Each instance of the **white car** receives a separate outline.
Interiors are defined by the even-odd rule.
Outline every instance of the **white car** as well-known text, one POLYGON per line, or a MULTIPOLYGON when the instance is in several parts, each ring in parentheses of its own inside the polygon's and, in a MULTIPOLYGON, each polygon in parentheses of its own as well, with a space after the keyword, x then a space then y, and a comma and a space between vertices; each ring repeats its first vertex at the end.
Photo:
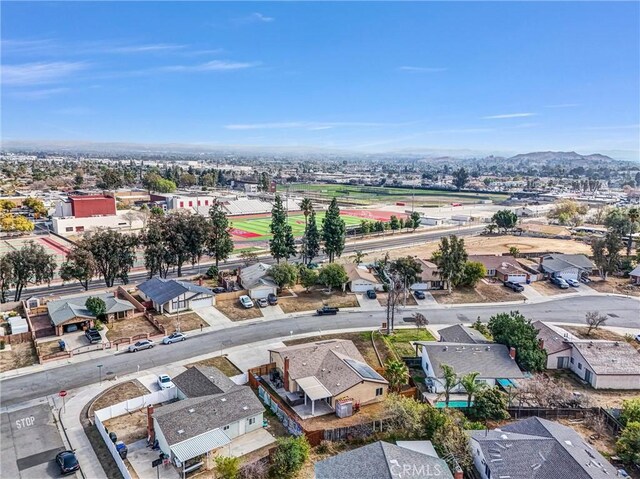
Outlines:
POLYGON ((160 375, 157 380, 157 382, 161 390, 166 389, 170 389, 168 388, 174 387, 174 383, 172 381, 170 376, 166 375, 160 375))
POLYGON ((635 341, 640 342, 640 334, 637 334, 635 337, 635 341))
POLYGON ((178 332, 176 331, 170 335, 163 338, 162 343, 166 345, 167 344, 169 344, 180 341, 184 341, 186 339, 186 335, 184 333, 178 332))
POLYGON ((149 339, 143 339, 129 346, 128 349, 129 352, 136 352, 140 350, 149 349, 153 348, 155 345, 153 341, 149 339))
POLYGON ((254 307, 254 304, 250 297, 246 295, 244 295, 239 297, 239 300, 242 305, 243 306, 248 309, 254 307))

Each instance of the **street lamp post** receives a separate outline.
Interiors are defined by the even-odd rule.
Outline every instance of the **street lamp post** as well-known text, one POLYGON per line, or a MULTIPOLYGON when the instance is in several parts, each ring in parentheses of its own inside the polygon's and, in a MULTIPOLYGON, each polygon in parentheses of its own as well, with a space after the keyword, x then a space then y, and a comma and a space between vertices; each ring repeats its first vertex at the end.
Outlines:
POLYGON ((96 366, 99 370, 99 382, 100 386, 102 382, 102 376, 101 371, 103 366, 104 365, 100 364, 96 366))

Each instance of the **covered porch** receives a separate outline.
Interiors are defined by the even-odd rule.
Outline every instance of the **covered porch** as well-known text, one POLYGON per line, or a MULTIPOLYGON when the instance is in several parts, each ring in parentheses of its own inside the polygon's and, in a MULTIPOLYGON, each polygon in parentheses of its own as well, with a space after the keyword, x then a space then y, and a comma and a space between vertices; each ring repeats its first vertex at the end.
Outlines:
POLYGON ((327 400, 331 400, 332 395, 328 389, 314 376, 297 379, 296 383, 298 387, 304 394, 304 403, 293 408, 296 412, 302 418, 312 417, 326 414, 333 413, 334 409, 330 406, 327 400), (316 406, 319 407, 316 413, 316 406))

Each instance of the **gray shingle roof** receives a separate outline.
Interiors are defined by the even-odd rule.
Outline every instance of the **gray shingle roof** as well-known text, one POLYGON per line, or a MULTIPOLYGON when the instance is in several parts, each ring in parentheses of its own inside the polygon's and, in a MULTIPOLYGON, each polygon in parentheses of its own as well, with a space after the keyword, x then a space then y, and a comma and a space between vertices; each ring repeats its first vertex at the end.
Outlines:
POLYGON ((487 431, 471 431, 472 438, 477 441, 491 470, 491 477, 509 477, 513 479, 556 479, 560 478, 583 479, 600 479, 616 477, 616 469, 581 437, 572 429, 551 421, 533 417, 504 426, 499 430, 487 431))
POLYGON ((489 344, 481 345, 472 343, 468 344, 437 342, 416 342, 425 348, 435 372, 435 378, 443 378, 442 364, 450 365, 459 376, 473 372, 480 372, 478 379, 507 379, 522 378, 523 374, 514 360, 510 358, 508 348, 500 344, 489 344))
POLYGON ((138 285, 138 289, 144 293, 149 298, 157 304, 164 304, 185 293, 192 293, 187 300, 199 294, 210 295, 215 295, 211 289, 193 284, 193 283, 171 279, 166 279, 154 277, 138 285))
POLYGON ((570 344, 578 350, 588 364, 596 374, 605 375, 631 374, 636 375, 640 375, 640 354, 635 348, 624 341, 617 342, 611 341, 603 341, 575 340, 570 344))
POLYGON ((560 272, 569 268, 577 268, 590 272, 596 267, 587 256, 580 254, 551 254, 543 257, 541 264, 543 271, 550 272, 560 272))
POLYGON ((106 305, 106 314, 128 311, 136 309, 129 301, 118 299, 112 294, 106 293, 104 294, 93 294, 76 297, 62 299, 48 302, 47 307, 50 318, 54 325, 60 325, 72 319, 77 318, 95 319, 97 317, 87 309, 85 305, 86 301, 89 297, 97 297, 102 299, 106 305))
POLYGON ((382 441, 380 441, 319 461, 315 465, 315 471, 316 479, 394 479, 405 476, 399 475, 405 465, 409 465, 411 469, 411 475, 406 477, 419 478, 425 478, 454 479, 446 463, 441 459, 382 441))
POLYGON ((548 354, 553 354, 565 350, 570 350, 571 346, 566 342, 564 337, 556 331, 541 321, 537 321, 531 324, 538 330, 538 339, 544 341, 544 348, 548 354))
POLYGON ((238 386, 225 375, 217 368, 197 365, 188 369, 172 379, 177 388, 188 398, 199 397, 218 394, 229 391, 238 386))
POLYGON ((270 267, 270 265, 263 263, 257 263, 240 270, 240 281, 244 289, 251 289, 261 285, 276 286, 276 285, 268 274, 270 267))
POLYGON ((253 392, 248 386, 237 386, 229 391, 219 394, 191 398, 169 404, 157 409, 153 414, 165 438, 170 446, 240 420, 254 416, 264 411, 264 407, 253 392))
POLYGON ((479 344, 492 343, 478 331, 474 329, 461 325, 454 325, 438 331, 443 342, 458 343, 474 343, 479 344))

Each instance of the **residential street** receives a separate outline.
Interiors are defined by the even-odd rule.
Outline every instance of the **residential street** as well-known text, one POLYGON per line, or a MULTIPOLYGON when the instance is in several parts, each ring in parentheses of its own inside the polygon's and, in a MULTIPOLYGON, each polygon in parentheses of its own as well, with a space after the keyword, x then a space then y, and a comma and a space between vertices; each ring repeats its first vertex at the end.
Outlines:
MULTIPOLYGON (((306 333, 364 327, 379 327, 385 319, 385 312, 359 311, 342 313, 335 316, 316 317, 308 314, 274 321, 250 321, 238 326, 192 337, 187 342, 170 345, 158 345, 153 349, 136 353, 118 353, 99 360, 103 376, 111 372, 119 376, 138 370, 143 370, 208 353, 225 350, 230 347, 306 333)), ((587 311, 599 311, 609 315, 607 326, 635 328, 640 332, 640 301, 628 297, 597 295, 590 296, 579 295, 520 305, 508 304, 490 304, 478 306, 435 306, 423 309, 413 309, 397 314, 397 324, 402 324, 402 317, 421 310, 432 324, 472 323, 479 315, 484 322, 495 313, 517 309, 533 320, 581 324, 587 311)), ((18 377, 6 379, 1 382, 0 400, 4 407, 56 393, 62 389, 69 390, 99 382, 99 370, 97 361, 85 361, 18 377)))

